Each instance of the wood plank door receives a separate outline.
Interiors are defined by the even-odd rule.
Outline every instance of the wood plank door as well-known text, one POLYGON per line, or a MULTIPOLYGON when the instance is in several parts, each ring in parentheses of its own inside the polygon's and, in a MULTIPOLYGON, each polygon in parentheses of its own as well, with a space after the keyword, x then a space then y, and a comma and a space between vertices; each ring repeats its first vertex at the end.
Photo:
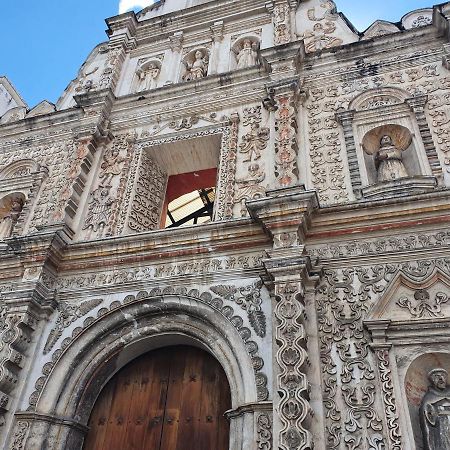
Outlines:
POLYGON ((229 385, 225 374, 219 363, 208 352, 192 347, 178 346, 160 349, 144 355, 130 363, 114 376, 102 391, 93 409, 89 423, 90 430, 86 438, 84 450, 229 450, 229 425, 223 414, 232 407, 229 385))

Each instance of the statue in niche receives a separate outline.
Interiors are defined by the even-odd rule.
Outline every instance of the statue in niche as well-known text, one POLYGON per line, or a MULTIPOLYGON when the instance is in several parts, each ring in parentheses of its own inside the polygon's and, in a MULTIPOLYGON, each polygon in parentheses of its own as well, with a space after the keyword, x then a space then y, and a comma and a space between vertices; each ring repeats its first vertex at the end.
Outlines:
POLYGON ((245 39, 243 43, 243 47, 239 52, 236 57, 237 61, 237 69, 241 69, 254 66, 257 64, 258 53, 257 52, 258 48, 256 43, 253 42, 249 39, 245 39))
POLYGON ((193 63, 189 63, 188 61, 183 61, 186 68, 186 71, 182 78, 185 81, 189 81, 199 79, 206 77, 208 70, 208 55, 204 55, 204 53, 200 50, 195 51, 195 58, 193 63))
POLYGON ((151 63, 144 68, 139 68, 137 73, 138 79, 138 86, 135 92, 140 92, 156 88, 157 80, 159 76, 160 72, 160 68, 158 67, 156 63, 151 63))
POLYGON ((265 188, 261 184, 265 178, 265 174, 257 163, 249 165, 248 170, 248 176, 243 179, 237 179, 236 182, 239 187, 239 189, 235 199, 235 203, 241 203, 241 217, 246 217, 248 212, 245 204, 246 200, 251 200, 264 197, 266 194, 265 188))
POLYGON ((380 148, 375 157, 375 163, 378 174, 378 182, 390 181, 409 176, 404 165, 402 158, 402 151, 393 145, 392 138, 388 135, 383 135, 380 141, 380 148))
POLYGON ((262 151, 266 148, 270 137, 270 132, 269 128, 261 128, 257 122, 251 124, 251 128, 249 132, 242 137, 242 142, 240 145, 240 153, 246 154, 248 155, 244 162, 248 162, 260 159, 262 151))
POLYGON ((14 227, 17 222, 20 215, 22 211, 24 205, 24 201, 20 198, 14 198, 11 203, 10 208, 6 215, 3 218, 0 223, 0 239, 4 239, 10 237, 12 233, 14 227))
POLYGON ((87 215, 83 228, 83 230, 90 229, 100 237, 102 237, 104 228, 107 226, 109 219, 111 208, 114 202, 114 198, 110 196, 110 186, 100 186, 90 194, 90 197, 87 215))
POLYGON ((336 25, 332 22, 327 21, 324 25, 319 22, 314 25, 312 31, 306 31, 303 35, 303 39, 311 39, 307 44, 306 42, 305 48, 307 52, 312 52, 330 48, 341 45, 343 43, 342 39, 330 36, 336 29, 336 25))
POLYGON ((448 374, 446 370, 442 368, 438 368, 430 371, 428 377, 430 384, 429 388, 422 401, 420 409, 420 418, 425 450, 450 450, 450 386, 448 386, 448 374))

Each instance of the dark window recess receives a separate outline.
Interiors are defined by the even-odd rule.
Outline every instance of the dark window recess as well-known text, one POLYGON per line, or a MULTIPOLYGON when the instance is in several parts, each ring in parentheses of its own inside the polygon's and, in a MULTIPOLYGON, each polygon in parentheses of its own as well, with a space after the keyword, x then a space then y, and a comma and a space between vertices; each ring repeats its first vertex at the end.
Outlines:
POLYGON ((169 203, 167 211, 166 228, 170 228, 179 227, 185 225, 195 225, 212 221, 215 197, 215 188, 208 188, 204 189, 200 189, 184 195, 176 199, 169 203))

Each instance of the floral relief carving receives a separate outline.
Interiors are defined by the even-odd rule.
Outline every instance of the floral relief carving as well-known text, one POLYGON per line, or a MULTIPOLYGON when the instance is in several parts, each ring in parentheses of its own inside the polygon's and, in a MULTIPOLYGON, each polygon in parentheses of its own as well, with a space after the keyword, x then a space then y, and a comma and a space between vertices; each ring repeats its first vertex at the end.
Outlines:
POLYGON ((26 421, 19 420, 16 425, 14 434, 9 450, 23 450, 24 448, 25 439, 30 428, 30 422, 26 421))
POLYGON ((289 43, 291 40, 291 26, 290 11, 290 7, 287 1, 275 4, 273 11, 274 38, 275 45, 281 45, 289 43))
POLYGON ((424 289, 419 289, 414 294, 414 300, 407 297, 401 298, 395 303, 400 307, 408 310, 413 318, 417 319, 427 317, 443 317, 442 309, 442 305, 448 302, 450 298, 447 294, 440 292, 435 294, 433 300, 428 291, 424 289))
POLYGON ((257 336, 262 337, 266 337, 266 318, 261 306, 262 305, 261 292, 262 282, 259 281, 250 286, 236 288, 235 286, 223 285, 219 285, 211 287, 211 291, 226 300, 235 302, 238 305, 248 314, 249 321, 257 336))
POLYGON ((61 336, 64 330, 77 320, 87 314, 102 303, 103 299, 92 299, 94 300, 83 301, 80 305, 76 305, 65 302, 60 302, 57 307, 58 315, 54 328, 50 332, 44 348, 44 354, 49 353, 61 336))

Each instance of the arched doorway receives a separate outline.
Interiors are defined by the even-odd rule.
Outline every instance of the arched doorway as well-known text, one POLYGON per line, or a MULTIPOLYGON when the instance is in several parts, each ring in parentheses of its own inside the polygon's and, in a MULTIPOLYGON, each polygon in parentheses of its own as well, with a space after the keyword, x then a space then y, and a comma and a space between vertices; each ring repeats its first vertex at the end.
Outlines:
POLYGON ((146 354, 128 364, 112 378, 102 391, 92 412, 89 422, 90 430, 86 438, 84 450, 227 450, 229 446, 229 423, 223 415, 231 406, 230 388, 225 374, 219 363, 208 353, 195 347, 181 346, 174 346, 159 349, 146 354))

